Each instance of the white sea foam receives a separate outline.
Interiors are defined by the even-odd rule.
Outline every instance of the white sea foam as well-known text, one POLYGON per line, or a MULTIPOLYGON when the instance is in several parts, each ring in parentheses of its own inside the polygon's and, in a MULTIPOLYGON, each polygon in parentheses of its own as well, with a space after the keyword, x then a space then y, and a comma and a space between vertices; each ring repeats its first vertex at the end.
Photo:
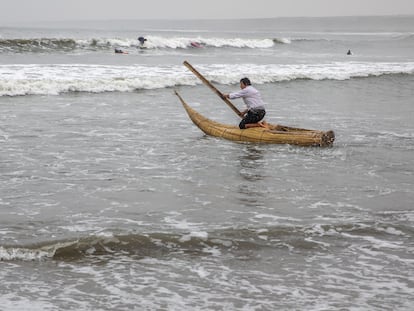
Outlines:
POLYGON ((194 272, 195 273, 201 278, 205 278, 209 276, 210 274, 204 267, 199 264, 194 267, 190 267, 190 271, 194 272))
POLYGON ((191 232, 188 234, 184 235, 180 238, 180 242, 185 242, 189 241, 193 238, 195 238, 200 239, 206 241, 208 237, 208 233, 203 231, 199 231, 197 232, 191 232))
POLYGON ((53 252, 51 252, 47 250, 36 249, 18 248, 5 248, 1 246, 0 247, 0 261, 20 260, 25 261, 29 261, 40 260, 51 257, 53 256, 53 252))
MULTIPOLYGON (((54 95, 71 92, 90 92, 94 93, 109 92, 130 92, 141 89, 157 89, 185 85, 195 85, 201 83, 183 66, 168 65, 160 66, 146 66, 140 65, 122 66, 73 64, 51 65, 29 64, 31 65, 0 65, 0 96, 44 95, 54 95)), ((284 65, 274 64, 270 65, 242 64, 235 67, 231 65, 202 65, 198 66, 207 78, 222 84, 234 84, 238 83, 240 76, 248 76, 257 84, 271 83, 299 79, 325 80, 323 79, 344 80, 356 77, 378 76, 388 74, 414 74, 414 63, 334 62, 319 64, 296 64, 284 65)))
POLYGON ((40 261, 48 258, 52 258, 55 254, 57 249, 67 247, 77 243, 76 239, 75 241, 63 242, 59 242, 46 246, 36 248, 18 247, 6 247, 0 246, 0 261, 12 261, 16 260, 25 261, 40 261))
MULTIPOLYGON (((213 38, 196 36, 198 37, 167 37, 150 35, 145 37, 147 40, 144 45, 147 49, 181 49, 192 48, 192 43, 196 42, 203 47, 210 47, 219 48, 223 47, 244 48, 270 48, 274 46, 275 42, 288 44, 291 41, 287 38, 267 39, 225 38, 213 38)), ((75 40, 76 44, 80 47, 88 47, 92 46, 103 47, 113 46, 128 47, 135 47, 140 46, 138 40, 134 38, 97 38, 93 39, 83 40, 79 39, 75 40)))
MULTIPOLYGON (((51 37, 45 38, 10 39, 2 40, 0 36, 0 51, 45 51, 88 50, 92 50, 107 49, 115 47, 132 48, 142 47, 140 43, 136 38, 108 37, 84 38, 55 38, 51 37)), ((243 38, 237 37, 233 38, 217 37, 187 36, 165 36, 147 35, 144 47, 147 49, 183 49, 194 48, 193 43, 199 43, 198 47, 213 48, 224 48, 228 47, 235 48, 248 48, 255 49, 272 48, 276 44, 291 44, 290 38, 243 38)))

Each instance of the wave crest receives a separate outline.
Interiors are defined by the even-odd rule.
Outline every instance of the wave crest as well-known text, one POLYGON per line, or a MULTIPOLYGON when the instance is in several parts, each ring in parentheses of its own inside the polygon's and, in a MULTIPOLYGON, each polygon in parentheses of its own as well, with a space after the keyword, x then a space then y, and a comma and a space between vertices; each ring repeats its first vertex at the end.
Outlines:
MULTIPOLYGON (((30 53, 53 52, 68 52, 78 50, 108 50, 116 47, 129 48, 140 48, 141 46, 136 38, 89 38, 85 39, 67 38, 30 38, 26 39, 0 39, 0 52, 23 53, 30 52, 30 53)), ((287 44, 291 42, 288 38, 262 39, 236 38, 172 37, 152 36, 148 36, 146 41, 144 47, 148 49, 185 49, 197 47, 210 48, 248 48, 255 49, 272 48, 275 44, 287 44)))
POLYGON ((399 244, 394 242, 396 236, 411 236, 414 230, 404 225, 395 226, 389 223, 374 223, 332 224, 317 224, 309 226, 287 226, 260 228, 223 229, 212 232, 161 233, 110 235, 98 235, 78 238, 74 240, 56 241, 48 241, 31 245, 0 246, 0 260, 7 261, 32 261, 52 259, 57 260, 78 260, 92 256, 120 255, 157 258, 168 255, 177 254, 190 254, 196 256, 214 256, 226 253, 235 254, 248 253, 266 248, 308 250, 323 252, 330 248, 348 243, 350 238, 373 243, 373 247, 402 248, 399 244))
MULTIPOLYGON (((94 93, 111 92, 131 92, 142 89, 158 89, 184 85, 193 86, 202 83, 183 66, 168 65, 162 66, 146 66, 140 65, 122 66, 73 64, 51 65, 34 65, 0 65, 0 96, 47 95, 55 95, 71 92, 90 92, 94 93)), ((414 74, 414 63, 341 62, 310 64, 293 64, 285 65, 273 64, 269 65, 241 64, 236 67, 232 65, 197 65, 206 78, 217 83, 226 85, 231 84, 237 84, 241 76, 249 76, 255 84, 273 83, 300 79, 321 80, 344 80, 356 78, 397 74, 414 74)))

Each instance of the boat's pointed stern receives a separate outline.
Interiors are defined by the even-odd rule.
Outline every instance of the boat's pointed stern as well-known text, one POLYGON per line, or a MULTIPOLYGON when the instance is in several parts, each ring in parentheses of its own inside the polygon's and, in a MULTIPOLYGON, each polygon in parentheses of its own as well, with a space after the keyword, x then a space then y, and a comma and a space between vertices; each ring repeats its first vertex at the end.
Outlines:
POLYGON ((321 140, 321 147, 325 147, 330 146, 332 145, 335 139, 335 136, 334 131, 330 130, 328 131, 323 133, 321 140))

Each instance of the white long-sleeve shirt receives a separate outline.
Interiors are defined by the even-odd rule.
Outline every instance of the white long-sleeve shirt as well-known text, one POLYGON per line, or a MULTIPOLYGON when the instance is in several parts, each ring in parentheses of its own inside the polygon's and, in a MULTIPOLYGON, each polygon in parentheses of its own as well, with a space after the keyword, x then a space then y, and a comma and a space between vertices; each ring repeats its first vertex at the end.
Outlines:
POLYGON ((262 99, 259 91, 252 86, 250 85, 248 86, 247 86, 243 89, 237 92, 230 93, 229 96, 230 99, 242 98, 248 109, 265 109, 264 106, 265 104, 262 99))

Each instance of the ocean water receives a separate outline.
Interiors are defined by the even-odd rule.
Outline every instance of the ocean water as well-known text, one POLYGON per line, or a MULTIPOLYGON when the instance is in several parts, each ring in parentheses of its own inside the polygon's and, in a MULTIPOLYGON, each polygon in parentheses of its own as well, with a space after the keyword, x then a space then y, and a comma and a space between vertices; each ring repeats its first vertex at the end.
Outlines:
MULTIPOLYGON (((390 17, 290 18, 255 20, 187 21, 112 21, 0 26, 0 310, 411 310, 414 303, 414 52, 414 16, 390 17), (205 116, 224 123, 238 123, 238 117, 182 64, 186 59, 224 92, 237 91, 240 78, 248 75, 267 103, 267 122, 336 132, 336 140, 331 148, 308 148, 285 145, 265 145, 233 142, 206 136, 192 124, 174 93, 176 89, 189 104, 205 116), (136 40, 140 35, 148 38, 143 49, 136 40), (114 54, 114 48, 120 48, 129 54, 114 54)), ((241 109, 241 101, 233 101, 241 109)))

